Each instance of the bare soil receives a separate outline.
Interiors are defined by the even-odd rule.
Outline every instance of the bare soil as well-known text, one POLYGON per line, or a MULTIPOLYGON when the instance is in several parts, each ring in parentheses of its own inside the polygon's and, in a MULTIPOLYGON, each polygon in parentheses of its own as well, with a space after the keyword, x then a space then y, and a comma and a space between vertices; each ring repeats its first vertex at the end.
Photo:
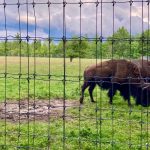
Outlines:
POLYGON ((64 109, 76 108, 79 107, 79 102, 76 100, 65 100, 65 103, 63 99, 54 99, 52 100, 29 100, 31 101, 26 100, 16 101, 12 101, 10 100, 6 102, 0 103, 0 120, 5 120, 16 121, 23 120, 21 121, 32 120, 44 120, 46 121, 50 119, 50 118, 59 117, 64 117, 64 109))

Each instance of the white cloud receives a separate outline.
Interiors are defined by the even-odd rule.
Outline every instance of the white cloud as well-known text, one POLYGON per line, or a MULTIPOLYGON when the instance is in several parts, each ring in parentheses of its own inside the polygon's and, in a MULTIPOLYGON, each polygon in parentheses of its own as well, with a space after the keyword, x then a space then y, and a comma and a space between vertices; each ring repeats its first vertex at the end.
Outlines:
MULTIPOLYGON (((81 14, 81 23, 80 20, 80 9, 79 4, 68 4, 73 2, 76 3, 80 0, 66 0, 67 4, 65 8, 65 15, 66 31, 72 34, 80 35, 80 22, 81 24, 81 32, 83 35, 87 34, 93 37, 96 33, 96 4, 91 2, 96 2, 96 0, 82 0, 82 2, 87 2, 82 5, 81 14)), ((48 29, 49 25, 49 9, 50 11, 50 22, 53 33, 56 31, 61 33, 62 36, 63 28, 63 9, 62 4, 54 4, 50 5, 50 10, 47 4, 47 0, 35 0, 35 3, 38 2, 46 3, 42 5, 36 4, 34 9, 32 5, 29 5, 28 10, 28 22, 30 25, 34 25, 36 20, 36 25, 38 29, 39 34, 43 36, 48 36, 44 33, 44 29, 48 29), (35 8, 35 14, 33 13, 35 8)), ((112 3, 103 3, 102 12, 102 23, 101 20, 101 4, 99 3, 97 14, 97 31, 100 36, 101 34, 101 24, 102 26, 102 30, 103 36, 108 36, 112 34, 113 30, 113 8, 112 3)), ((129 2, 125 3, 116 3, 114 9, 114 30, 116 31, 119 27, 124 26, 129 30, 130 28, 130 7, 129 2)), ((132 19, 131 22, 131 28, 133 34, 141 32, 142 16, 142 7, 141 3, 134 2, 132 7, 131 14, 132 19)), ((6 6, 6 10, 7 24, 19 23, 19 16, 17 6, 10 5, 6 6)), ((19 11, 20 9, 20 21, 26 24, 27 22, 27 12, 26 5, 21 5, 19 11)), ((146 29, 149 23, 148 16, 148 7, 146 1, 144 4, 143 15, 144 29, 146 29)), ((0 21, 4 23, 4 13, 3 6, 0 6, 0 14, 1 12, 0 21)), ((49 0, 52 2, 58 3, 64 0, 49 0)), ((6 0, 6 3, 12 3, 12 0, 6 0)), ((112 2, 112 0, 103 0, 103 2, 112 2)), ((14 34, 15 30, 10 30, 10 34, 14 34)), ((13 1, 13 3, 17 3, 17 0, 13 1)), ((29 2, 33 3, 33 0, 29 0, 29 2)), ((22 3, 26 1, 23 0, 22 3)), ((121 1, 117 0, 115 1, 121 1)), ((32 33, 35 31, 31 32, 32 33)))
MULTIPOLYGON (((11 38, 16 36, 17 33, 19 33, 18 30, 12 29, 8 29, 7 32, 7 33, 8 38, 12 39, 11 38)), ((37 29, 36 34, 37 39, 38 37, 47 38, 48 38, 48 34, 46 33, 41 29, 37 29)), ((21 36, 23 37, 27 37, 27 35, 28 33, 28 36, 34 38, 35 36, 35 31, 30 32, 26 33, 28 32, 25 30, 21 30, 21 36)), ((6 35, 6 30, 1 30, 0 35, 0 37, 5 37, 6 35)), ((33 40, 35 39, 30 39, 33 40)))

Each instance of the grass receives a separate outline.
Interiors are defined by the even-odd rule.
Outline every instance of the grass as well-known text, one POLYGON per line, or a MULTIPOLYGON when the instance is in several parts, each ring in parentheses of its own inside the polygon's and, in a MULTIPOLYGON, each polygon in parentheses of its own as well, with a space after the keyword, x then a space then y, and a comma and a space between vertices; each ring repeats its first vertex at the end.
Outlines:
MULTIPOLYGON (((49 87, 51 88, 50 91, 50 97, 53 98, 63 98, 64 96, 63 94, 64 88, 63 84, 64 74, 63 59, 58 58, 58 59, 54 58, 56 59, 51 58, 50 61, 50 69, 49 66, 49 59, 47 58, 36 58, 36 61, 34 58, 30 58, 28 64, 28 58, 21 58, 21 62, 19 57, 8 57, 7 60, 7 64, 5 63, 5 59, 4 57, 0 57, 0 92, 2 93, 0 96, 0 100, 9 99, 22 99, 27 97, 40 99, 44 98, 45 99, 49 98, 49 87), (6 72, 8 73, 6 83, 5 82, 4 73, 6 72), (49 79, 49 74, 51 75, 50 86, 48 81, 49 79), (28 89, 28 77, 30 78, 29 87, 28 89), (20 81, 18 73, 22 75, 20 79, 20 81), (34 74, 36 74, 36 77, 34 81, 34 78, 34 74), (7 70, 6 71, 5 66, 7 66, 7 70), (34 64, 35 60, 36 62, 34 66, 34 64), (6 94, 5 96, 5 92, 6 90, 6 94), (28 92, 29 89, 29 94, 28 92)), ((85 67, 86 66, 97 61, 93 60, 81 60, 81 62, 80 63, 78 59, 76 59, 71 63, 70 64, 69 59, 66 59, 66 69, 65 73, 66 77, 66 98, 69 99, 77 99, 79 95, 79 91, 80 85, 82 82, 79 83, 79 79, 78 77, 82 75, 85 67)))
MULTIPOLYGON (((150 149, 150 131, 149 112, 149 108, 146 108, 134 105, 134 101, 132 98, 133 107, 129 108, 126 103, 120 96, 118 92, 114 98, 114 103, 111 107, 108 103, 107 91, 103 91, 97 87, 94 91, 94 97, 97 101, 97 103, 93 104, 89 102, 88 90, 85 94, 85 104, 80 108, 71 108, 66 110, 66 115, 71 117, 66 117, 65 121, 61 118, 50 118, 49 122, 41 121, 20 121, 13 122, 2 120, 0 122, 0 149, 9 150, 14 150, 18 149, 25 150, 30 149, 34 150, 39 149, 45 150, 49 148, 53 150, 62 150, 60 149, 73 150, 79 149, 88 150, 93 150, 97 149, 108 150, 112 149, 117 150, 126 150, 130 149, 135 150, 141 150, 150 149)), ((63 59, 50 58, 50 74, 52 75, 49 82, 49 58, 36 58, 36 67, 34 64, 35 59, 30 57, 28 65, 28 58, 21 58, 21 73, 20 71, 20 57, 7 57, 7 71, 8 75, 5 81, 4 75, 6 66, 4 57, 0 57, 0 101, 2 102, 6 99, 9 101, 29 98, 32 99, 49 99, 64 98, 64 91, 63 76, 64 74, 63 59), (19 81, 18 74, 22 73, 22 75, 19 81), (34 80, 34 70, 36 70, 36 76, 34 80), (29 83, 26 78, 30 77, 29 83), (29 70, 27 69, 29 64, 29 70)), ((80 82, 78 76, 82 75, 85 68, 87 65, 97 62, 94 60, 82 59, 80 60, 75 58, 71 64, 68 59, 66 59, 66 75, 65 98, 71 100, 79 100, 80 94, 80 87, 82 83, 82 79, 80 82)))

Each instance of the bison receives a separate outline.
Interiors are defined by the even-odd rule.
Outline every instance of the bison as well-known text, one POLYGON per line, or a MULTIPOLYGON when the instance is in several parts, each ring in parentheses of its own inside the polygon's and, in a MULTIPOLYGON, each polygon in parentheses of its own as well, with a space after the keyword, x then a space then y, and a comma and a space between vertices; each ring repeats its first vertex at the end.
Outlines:
POLYGON ((89 93, 91 101, 91 102, 95 102, 93 98, 93 94, 92 94, 95 87, 97 85, 103 89, 108 89, 109 103, 112 104, 113 97, 115 94, 117 90, 119 90, 121 95, 124 99, 128 101, 128 105, 131 105, 130 98, 131 95, 135 98, 136 102, 137 105, 148 106, 150 105, 150 85, 149 81, 150 73, 150 64, 148 61, 144 61, 138 60, 138 61, 118 60, 108 60, 95 65, 92 65, 86 68, 84 72, 84 82, 82 86, 80 101, 81 105, 83 102, 84 96, 84 92, 89 86, 89 93))
POLYGON ((150 61, 146 60, 132 60, 131 62, 133 63, 139 68, 142 78, 144 78, 145 82, 150 82, 150 61))

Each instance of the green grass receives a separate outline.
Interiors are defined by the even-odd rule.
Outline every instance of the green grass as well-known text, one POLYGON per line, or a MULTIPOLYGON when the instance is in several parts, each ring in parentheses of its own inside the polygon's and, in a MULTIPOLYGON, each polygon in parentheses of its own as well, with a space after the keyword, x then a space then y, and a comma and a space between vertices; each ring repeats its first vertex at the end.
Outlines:
MULTIPOLYGON (((7 63, 5 63, 5 57, 0 57, 0 91, 1 95, 0 96, 0 100, 2 101, 5 99, 23 99, 28 97, 33 98, 41 99, 42 98, 46 99, 50 97, 53 98, 62 98, 64 97, 63 93, 64 89, 63 78, 64 80, 64 60, 59 58, 57 59, 51 58, 50 61, 50 66, 49 63, 49 59, 47 58, 36 58, 36 60, 33 58, 28 58, 30 59, 24 57, 20 59, 19 57, 8 57, 7 59, 7 63), (5 82, 4 73, 7 72, 7 79, 5 82), (49 84, 49 73, 51 76, 50 85, 49 84), (30 78, 29 87, 28 89, 28 77, 30 78), (19 81, 19 75, 17 74, 21 74, 21 77, 19 81), (34 78, 34 74, 36 74, 35 79, 34 78), (50 92, 49 90, 49 86, 50 88, 50 92), (35 61, 35 66, 34 64, 35 61), (28 92, 29 89, 29 94, 28 92)), ((93 60, 88 60, 84 59, 79 62, 79 59, 75 59, 71 64, 68 59, 66 59, 66 69, 65 73, 66 77, 66 98, 69 99, 78 99, 79 97, 79 92, 80 84, 83 82, 79 82, 79 76, 82 76, 84 68, 88 65, 97 61, 93 60)))
MULTIPOLYGON (((132 101, 133 107, 131 108, 127 107, 127 102, 123 101, 118 92, 114 98, 114 105, 112 106, 108 104, 107 91, 103 91, 97 87, 94 91, 94 97, 98 102, 94 104, 90 103, 88 92, 87 90, 85 94, 85 102, 81 109, 77 108, 71 108, 66 110, 66 115, 72 117, 67 117, 64 122, 62 118, 50 118, 50 122, 42 121, 29 121, 29 125, 27 121, 20 121, 13 122, 2 120, 0 122, 0 150, 14 150, 19 149, 23 150, 32 149, 32 150, 41 149, 45 150, 49 147, 53 150, 60 150, 64 148, 67 150, 74 150, 78 149, 89 150, 93 150, 97 149, 108 150, 112 149, 117 150, 126 150, 130 149, 135 150, 145 150, 147 145, 150 144, 150 131, 149 112, 149 108, 144 108, 140 106, 135 106, 133 98, 132 101)), ((48 76, 49 72, 49 58, 36 58, 36 73, 37 75, 35 79, 33 78, 34 70, 34 58, 30 58, 29 62, 29 72, 28 71, 28 58, 21 58, 21 73, 22 75, 19 81, 18 75, 20 72, 20 62, 19 57, 7 57, 7 71, 8 75, 5 81, 4 75, 6 66, 4 57, 0 57, 0 101, 2 102, 6 99, 9 101, 29 98, 32 99, 47 99, 64 98, 64 93, 63 76, 64 72, 63 63, 63 59, 56 59, 52 58, 50 61, 51 64, 50 71, 51 76, 50 85, 48 76), (28 84, 28 72, 31 81, 28 84)), ((74 59, 71 64, 68 59, 66 59, 66 84, 65 89, 66 93, 65 98, 71 100, 79 100, 80 94, 80 87, 82 83, 76 76, 82 75, 85 67, 97 61, 93 60, 83 59, 79 63, 79 59, 74 59)))

